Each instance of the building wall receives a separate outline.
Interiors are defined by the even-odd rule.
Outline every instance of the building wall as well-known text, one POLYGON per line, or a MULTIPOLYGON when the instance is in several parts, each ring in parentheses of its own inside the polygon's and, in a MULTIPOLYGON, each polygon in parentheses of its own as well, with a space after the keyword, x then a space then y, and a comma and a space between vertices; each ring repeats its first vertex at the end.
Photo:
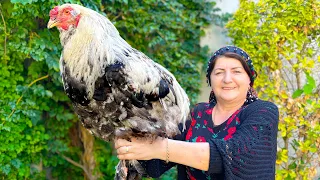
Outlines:
MULTIPOLYGON (((225 29, 214 25, 210 25, 210 26, 204 29, 206 35, 200 39, 200 45, 203 46, 208 46, 211 54, 215 51, 219 49, 221 47, 226 45, 230 45, 230 40, 224 33, 225 29)), ((239 6, 239 0, 216 0, 217 6, 217 7, 221 9, 220 15, 222 13, 232 13, 236 11, 239 6)), ((210 93, 211 89, 208 86, 206 81, 205 72, 203 72, 201 76, 202 85, 201 86, 201 91, 200 95, 198 99, 198 102, 204 102, 208 101, 208 97, 210 93)))

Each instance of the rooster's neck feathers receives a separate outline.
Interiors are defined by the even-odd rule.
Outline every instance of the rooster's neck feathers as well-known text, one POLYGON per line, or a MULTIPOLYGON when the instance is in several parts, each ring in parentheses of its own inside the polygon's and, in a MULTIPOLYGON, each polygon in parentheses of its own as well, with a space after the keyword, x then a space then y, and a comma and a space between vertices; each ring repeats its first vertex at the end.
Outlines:
POLYGON ((96 12, 78 5, 71 4, 72 7, 79 10, 81 17, 77 27, 71 27, 66 31, 60 29, 60 40, 63 47, 62 59, 64 60, 66 65, 70 71, 70 75, 77 80, 85 82, 85 83, 88 88, 88 92, 89 96, 93 96, 94 82, 105 73, 104 71, 107 66, 116 62, 117 61, 121 62, 125 60, 125 55, 128 51, 132 51, 132 47, 119 35, 119 33, 110 20, 96 12))

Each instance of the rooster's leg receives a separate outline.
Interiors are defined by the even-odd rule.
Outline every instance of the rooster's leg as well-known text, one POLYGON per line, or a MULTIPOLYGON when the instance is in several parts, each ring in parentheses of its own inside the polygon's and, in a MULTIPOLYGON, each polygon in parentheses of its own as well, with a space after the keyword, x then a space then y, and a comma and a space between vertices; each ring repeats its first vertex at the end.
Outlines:
POLYGON ((127 180, 128 170, 128 168, 126 166, 126 161, 124 160, 120 160, 117 166, 116 167, 116 174, 114 180, 127 180))

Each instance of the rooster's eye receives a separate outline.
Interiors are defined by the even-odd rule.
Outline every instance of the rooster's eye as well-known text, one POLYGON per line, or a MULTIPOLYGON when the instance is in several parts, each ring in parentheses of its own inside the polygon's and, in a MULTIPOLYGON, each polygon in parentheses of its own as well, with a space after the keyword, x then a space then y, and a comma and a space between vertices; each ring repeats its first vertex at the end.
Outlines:
POLYGON ((69 14, 71 12, 69 11, 65 11, 66 14, 69 14))

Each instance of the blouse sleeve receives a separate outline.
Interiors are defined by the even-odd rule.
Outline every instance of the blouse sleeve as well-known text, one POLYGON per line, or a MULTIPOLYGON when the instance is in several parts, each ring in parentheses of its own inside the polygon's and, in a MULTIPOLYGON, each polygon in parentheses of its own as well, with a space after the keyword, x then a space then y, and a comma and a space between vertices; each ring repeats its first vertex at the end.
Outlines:
MULTIPOLYGON (((153 160, 142 161, 144 160, 139 160, 139 162, 145 170, 147 175, 153 178, 157 178, 159 177, 165 172, 177 164, 172 162, 166 163, 165 161, 157 159, 151 159, 153 160)), ((186 125, 185 123, 186 128, 183 132, 183 124, 179 124, 179 130, 182 132, 173 138, 175 140, 177 140, 184 141, 185 139, 187 129, 190 127, 191 121, 192 120, 187 120, 186 125)))
POLYGON ((220 139, 210 139, 209 143, 210 145, 210 158, 208 174, 221 172, 223 163, 223 169, 226 179, 275 179, 275 167, 277 143, 277 138, 279 114, 278 109, 273 103, 260 100, 257 101, 248 105, 243 111, 240 116, 241 125, 238 128, 232 138, 225 141, 220 139))

